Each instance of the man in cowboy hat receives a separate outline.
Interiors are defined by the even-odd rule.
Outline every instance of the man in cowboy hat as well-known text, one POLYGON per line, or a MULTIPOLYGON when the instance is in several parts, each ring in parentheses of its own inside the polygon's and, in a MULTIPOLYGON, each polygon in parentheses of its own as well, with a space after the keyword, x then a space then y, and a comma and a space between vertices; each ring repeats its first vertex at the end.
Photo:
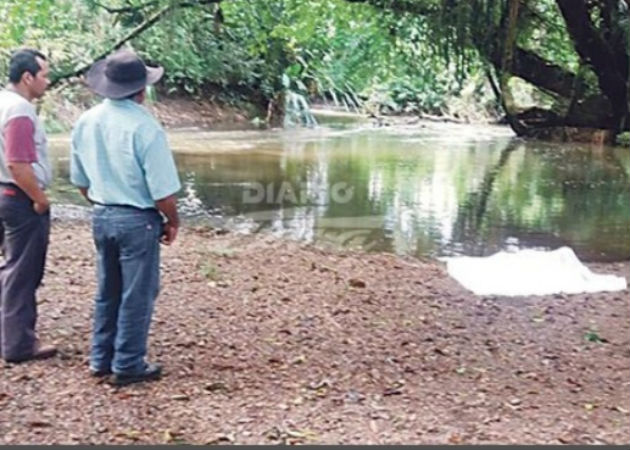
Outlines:
POLYGON ((176 239, 179 224, 175 195, 181 187, 171 151, 164 130, 142 105, 146 86, 157 82, 163 74, 163 69, 147 67, 142 60, 131 51, 121 50, 94 64, 86 75, 87 83, 91 90, 106 98, 103 102, 84 113, 73 128, 71 147, 71 181, 93 205, 93 235, 97 252, 98 285, 95 303, 90 369, 93 376, 107 376, 113 373, 112 383, 119 385, 158 379, 161 375, 161 366, 146 362, 147 342, 153 307, 159 288, 160 241, 168 246, 176 239))
POLYGON ((6 361, 13 362, 47 358, 55 355, 56 348, 40 346, 35 330, 37 315, 36 291, 43 277, 50 230, 49 199, 44 191, 51 181, 51 170, 48 160, 46 134, 32 102, 43 96, 49 84, 48 74, 49 70, 45 56, 37 50, 21 49, 12 54, 9 66, 9 84, 0 93, 0 234, 0 243, 5 262, 0 268, 0 354, 6 361))

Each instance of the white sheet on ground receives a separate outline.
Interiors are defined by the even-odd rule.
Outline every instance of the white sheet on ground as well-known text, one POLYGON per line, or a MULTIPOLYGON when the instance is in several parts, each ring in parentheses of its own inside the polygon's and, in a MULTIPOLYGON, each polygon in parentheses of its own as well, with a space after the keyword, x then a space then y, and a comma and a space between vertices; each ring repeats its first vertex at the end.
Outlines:
POLYGON ((515 252, 500 252, 488 257, 456 257, 446 258, 448 273, 462 285, 477 295, 523 296, 528 295, 545 295, 559 293, 589 293, 605 291, 619 291, 627 289, 627 281, 625 277, 595 274, 580 262, 573 250, 566 246, 553 251, 523 250, 515 252))

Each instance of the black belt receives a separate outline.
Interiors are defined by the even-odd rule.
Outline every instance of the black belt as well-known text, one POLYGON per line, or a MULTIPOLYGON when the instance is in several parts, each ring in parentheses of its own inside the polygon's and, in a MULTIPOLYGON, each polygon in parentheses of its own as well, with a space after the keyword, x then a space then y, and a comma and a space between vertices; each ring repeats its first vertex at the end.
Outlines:
POLYGON ((156 211, 157 213, 157 208, 151 207, 146 208, 142 208, 137 206, 125 204, 107 204, 98 202, 91 200, 89 201, 94 205, 109 207, 113 207, 126 208, 135 210, 140 211, 145 211, 149 212, 152 211, 156 211))
POLYGON ((8 197, 11 197, 22 200, 26 200, 32 202, 32 199, 18 186, 14 183, 0 182, 0 195, 8 197))

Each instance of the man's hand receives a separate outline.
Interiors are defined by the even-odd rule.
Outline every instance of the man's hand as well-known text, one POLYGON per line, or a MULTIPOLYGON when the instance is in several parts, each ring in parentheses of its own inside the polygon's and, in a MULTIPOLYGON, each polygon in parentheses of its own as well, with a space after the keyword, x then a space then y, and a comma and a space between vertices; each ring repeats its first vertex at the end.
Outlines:
POLYGON ((42 215, 49 211, 50 207, 50 204, 47 198, 44 197, 43 201, 39 202, 34 202, 33 204, 33 208, 37 214, 42 215))
POLYGON ((175 241, 178 231, 179 225, 179 221, 176 204, 176 198, 175 194, 155 202, 157 207, 166 217, 167 222, 164 224, 162 236, 160 240, 164 245, 170 245, 175 241))
POLYGON ((163 227, 163 232, 161 237, 160 242, 165 245, 171 245, 176 239, 178 231, 178 227, 174 226, 169 223, 165 223, 163 227))
POLYGON ((33 208, 36 213, 41 215, 46 213, 50 207, 50 203, 47 196, 39 186, 38 181, 34 173, 30 163, 21 163, 9 162, 8 167, 10 172, 15 181, 16 185, 25 192, 28 197, 33 201, 33 208))

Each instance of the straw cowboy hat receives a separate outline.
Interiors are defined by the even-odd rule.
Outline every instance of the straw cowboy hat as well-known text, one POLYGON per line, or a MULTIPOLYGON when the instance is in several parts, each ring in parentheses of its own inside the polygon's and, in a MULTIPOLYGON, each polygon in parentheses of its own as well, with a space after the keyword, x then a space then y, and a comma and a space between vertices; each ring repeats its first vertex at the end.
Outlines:
POLYGON ((95 93, 108 98, 115 99, 121 99, 127 97, 160 80, 165 70, 161 67, 149 67, 133 52, 129 50, 120 50, 94 63, 86 75, 86 81, 89 88, 95 93))

